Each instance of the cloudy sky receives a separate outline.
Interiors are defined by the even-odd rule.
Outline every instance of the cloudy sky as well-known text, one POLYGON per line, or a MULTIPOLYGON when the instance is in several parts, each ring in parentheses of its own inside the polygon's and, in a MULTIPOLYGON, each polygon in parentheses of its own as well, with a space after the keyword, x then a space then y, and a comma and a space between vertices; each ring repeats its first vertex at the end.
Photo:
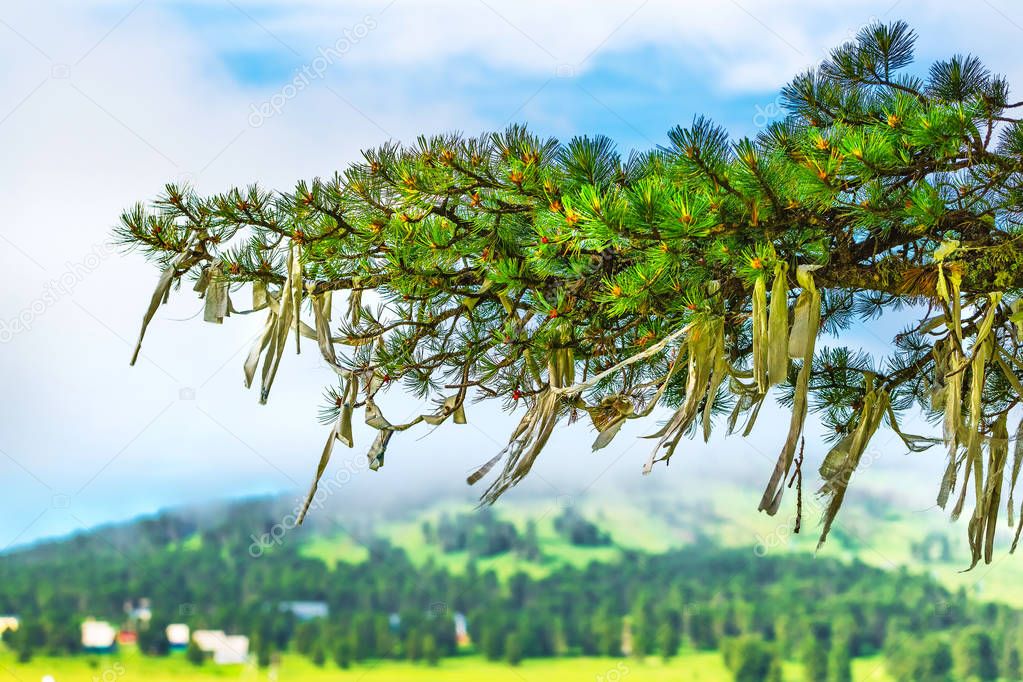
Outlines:
MULTIPOLYGON (((706 113, 739 134, 750 134, 779 115, 777 88, 872 20, 908 19, 919 32, 918 55, 921 63, 954 52, 972 52, 1019 83, 1023 8, 1007 0, 960 2, 676 2, 653 0, 537 2, 392 0, 377 2, 195 0, 42 2, 0 4, 0 263, 0 373, 5 387, 0 423, 0 548, 164 507, 213 498, 305 488, 326 433, 315 421, 322 385, 331 379, 312 353, 287 357, 268 406, 242 388, 241 360, 262 321, 240 317, 219 328, 194 319, 199 306, 190 295, 176 295, 151 326, 140 365, 128 368, 131 345, 157 274, 139 258, 120 255, 107 241, 121 208, 156 195, 167 181, 187 181, 205 193, 253 182, 279 188, 344 167, 366 146, 454 129, 475 133, 522 121, 544 134, 606 133, 625 150, 659 145, 670 127, 706 113)), ((500 447, 515 419, 478 407, 455 441, 444 434, 396 436, 383 472, 358 476, 361 488, 379 496, 429 477, 457 479, 500 447)), ((561 434, 539 469, 538 491, 565 495, 599 477, 637 477, 647 446, 624 434, 595 462, 586 445, 591 436, 581 424, 561 434)), ((779 426, 766 423, 751 441, 691 447, 678 460, 729 457, 766 476, 779 443, 779 426)), ((413 402, 392 395, 391 414, 416 412, 413 402)), ((662 474, 686 483, 686 461, 662 474)), ((880 348, 880 337, 867 330, 859 341, 880 348)), ((335 465, 352 468, 361 448, 335 465)))

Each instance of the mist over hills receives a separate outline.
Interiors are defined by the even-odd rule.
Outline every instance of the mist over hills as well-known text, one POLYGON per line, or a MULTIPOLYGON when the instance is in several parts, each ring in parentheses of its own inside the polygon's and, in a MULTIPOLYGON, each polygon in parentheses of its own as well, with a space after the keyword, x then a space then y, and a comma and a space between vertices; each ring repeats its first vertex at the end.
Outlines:
MULTIPOLYGON (((248 541, 251 558, 286 543, 298 547, 303 555, 332 562, 364 562, 371 548, 382 542, 404 549, 415 563, 438 562, 460 570, 469 560, 468 553, 447 553, 423 539, 423 524, 436 524, 444 517, 490 515, 523 531, 530 522, 536 526, 541 553, 581 567, 590 561, 612 561, 631 551, 654 553, 701 544, 746 550, 755 555, 814 552, 818 528, 813 479, 808 470, 804 482, 801 533, 794 534, 796 493, 792 489, 782 512, 773 518, 756 512, 764 465, 756 455, 740 456, 741 443, 734 449, 723 443, 718 457, 677 458, 674 464, 649 476, 622 475, 621 468, 634 462, 628 452, 612 457, 591 454, 593 464, 582 477, 573 467, 549 467, 507 494, 490 509, 479 510, 476 490, 454 477, 419 477, 368 471, 359 452, 344 453, 327 472, 304 526, 296 527, 295 517, 304 495, 298 491, 184 506, 39 542, 0 553, 0 563, 43 560, 49 557, 118 552, 132 557, 160 551, 164 547, 187 543, 202 533, 248 541), (552 524, 568 511, 585 519, 610 537, 606 547, 571 548, 552 524)), ((960 573, 969 563, 964 523, 953 524, 920 493, 899 483, 913 470, 931 465, 920 456, 894 454, 879 457, 861 472, 821 556, 861 561, 889 570, 905 567, 914 572, 931 574, 951 588, 965 587, 977 596, 1023 604, 1023 568, 1016 559, 1000 557, 993 566, 960 573)), ((505 576, 519 569, 539 573, 550 568, 550 561, 528 562, 483 558, 505 576)), ((402 462, 389 462, 391 472, 402 472, 402 462)))

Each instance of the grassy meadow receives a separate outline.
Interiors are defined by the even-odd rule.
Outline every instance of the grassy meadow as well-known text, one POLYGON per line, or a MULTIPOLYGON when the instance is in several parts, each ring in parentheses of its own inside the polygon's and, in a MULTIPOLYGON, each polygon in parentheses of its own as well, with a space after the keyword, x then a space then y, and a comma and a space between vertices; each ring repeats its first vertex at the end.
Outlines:
MULTIPOLYGON (((369 662, 343 670, 330 663, 321 668, 298 655, 284 655, 276 677, 280 682, 395 682, 423 680, 443 680, 447 682, 547 682, 551 680, 619 682, 732 682, 718 652, 685 652, 668 662, 652 657, 645 660, 605 658, 571 658, 527 660, 515 667, 474 656, 445 659, 436 667, 419 664, 389 661, 369 662)), ((37 682, 49 674, 58 682, 202 682, 220 680, 273 680, 271 671, 248 666, 193 666, 180 654, 162 658, 143 657, 133 649, 124 649, 115 655, 56 658, 39 656, 27 664, 19 664, 9 652, 0 653, 0 682, 37 682)), ((872 658, 854 661, 854 681, 859 682, 886 682, 881 660, 872 658)), ((785 664, 786 682, 802 681, 800 665, 785 664)))

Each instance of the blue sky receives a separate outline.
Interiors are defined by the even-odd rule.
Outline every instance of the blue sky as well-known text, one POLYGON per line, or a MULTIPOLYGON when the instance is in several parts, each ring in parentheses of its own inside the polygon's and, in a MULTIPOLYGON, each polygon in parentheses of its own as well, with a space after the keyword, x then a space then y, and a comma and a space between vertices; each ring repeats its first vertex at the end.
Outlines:
MULTIPOLYGON (((324 437, 314 417, 327 375, 312 356, 287 357, 271 403, 263 408, 240 385, 241 362, 260 321, 239 318, 219 329, 194 320, 196 302, 177 294, 149 329, 143 362, 129 370, 128 353, 156 273, 139 259, 115 253, 106 242, 121 209, 158 193, 165 181, 185 181, 208 193, 255 181, 278 188, 343 167, 368 146, 456 129, 474 134, 519 121, 559 138, 598 133, 614 137, 623 152, 664 143, 666 130, 705 113, 743 136, 779 116, 777 88, 872 19, 908 19, 918 30, 921 63, 952 52, 974 52, 1016 84, 1023 79, 1018 47, 1023 31, 1023 8, 1006 0, 960 2, 738 2, 702 3, 653 0, 614 3, 475 0, 366 2, 286 1, 55 0, 0 8, 0 145, 9 161, 0 167, 0 264, 6 276, 0 292, 0 326, 26 320, 28 329, 0 338, 0 371, 7 388, 0 422, 0 480, 6 504, 0 519, 0 548, 172 505, 219 497, 304 488, 324 437), (338 54, 301 88, 288 89, 330 47, 338 54), (274 101, 281 105, 254 123, 253 112, 274 101)), ((455 448, 441 436, 395 442, 383 473, 359 476, 354 488, 382 495, 428 476, 453 481, 498 449, 515 419, 480 407, 455 448)), ((594 466, 579 441, 590 437, 576 426, 560 435, 540 470, 537 490, 559 495, 578 484, 572 473, 594 466)), ((783 420, 773 420, 751 441, 692 447, 664 479, 688 482, 684 459, 737 451, 748 467, 765 472, 772 466, 783 420)), ((637 477, 646 446, 625 434, 600 456, 613 477, 637 477)), ((867 329, 854 342, 883 350, 883 335, 867 329)), ((391 410, 414 412, 419 406, 393 395, 391 410)), ((362 447, 340 456, 339 467, 362 456, 362 447)))

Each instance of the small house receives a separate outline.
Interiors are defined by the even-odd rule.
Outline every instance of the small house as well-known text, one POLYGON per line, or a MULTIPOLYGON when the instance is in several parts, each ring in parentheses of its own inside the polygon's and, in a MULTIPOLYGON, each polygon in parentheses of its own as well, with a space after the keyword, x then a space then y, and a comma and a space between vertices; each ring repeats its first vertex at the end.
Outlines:
POLYGON ((115 649, 117 638, 117 629, 108 622, 88 618, 81 624, 81 643, 84 650, 90 653, 109 653, 115 649))
POLYGON ((193 640, 202 651, 211 655, 215 664, 238 664, 247 662, 249 650, 249 637, 237 635, 227 635, 221 630, 196 630, 192 636, 193 640))
POLYGON ((167 626, 165 630, 165 635, 171 650, 183 650, 187 648, 190 637, 190 629, 187 624, 175 623, 167 626))
POLYGON ((20 621, 16 616, 10 615, 0 615, 0 637, 9 630, 13 632, 18 630, 20 621))
POLYGON ((298 621, 305 621, 328 618, 329 613, 329 608, 326 602, 320 601, 289 601, 280 603, 280 610, 284 612, 289 612, 293 614, 298 621))
POLYGON ((192 639, 201 650, 206 653, 212 653, 223 641, 226 636, 223 630, 196 630, 192 635, 192 639))
POLYGON ((234 635, 232 636, 226 636, 222 646, 215 650, 213 658, 214 663, 222 665, 235 664, 243 664, 248 661, 249 649, 249 637, 240 635, 234 635))

